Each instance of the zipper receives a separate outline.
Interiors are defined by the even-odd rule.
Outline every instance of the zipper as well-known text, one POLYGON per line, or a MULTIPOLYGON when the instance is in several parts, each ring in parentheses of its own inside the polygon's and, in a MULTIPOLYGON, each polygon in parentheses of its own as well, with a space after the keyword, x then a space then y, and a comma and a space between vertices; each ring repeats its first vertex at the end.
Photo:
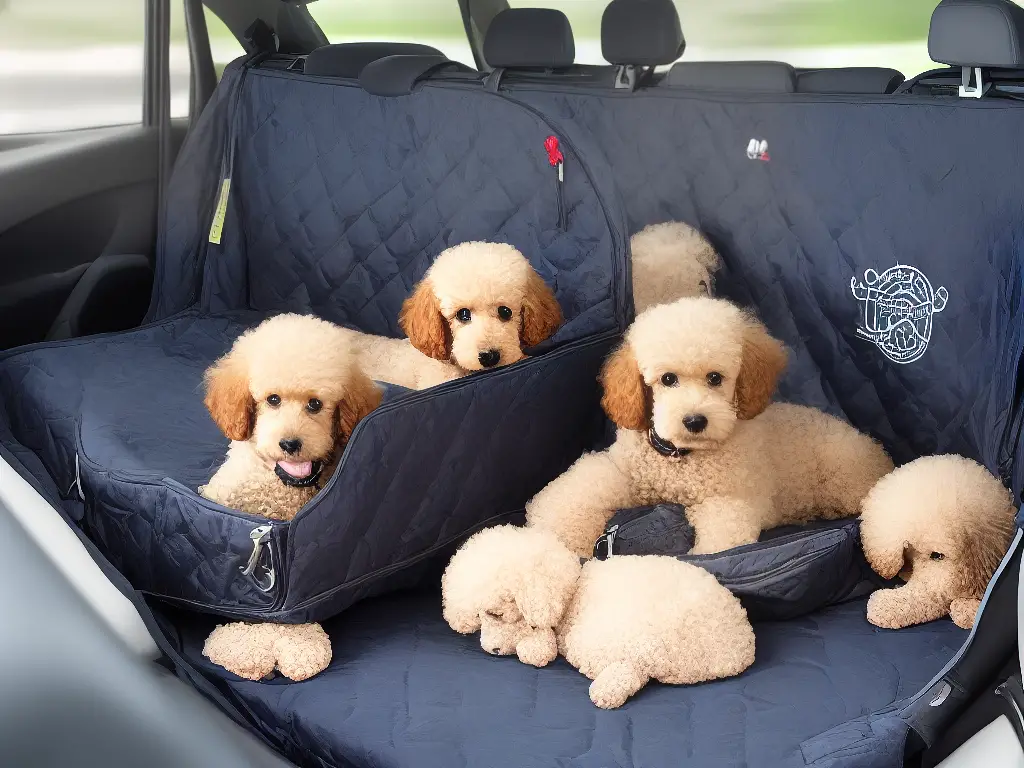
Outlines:
POLYGON ((831 554, 842 542, 837 540, 828 550, 812 552, 790 560, 759 573, 750 575, 744 578, 727 580, 727 584, 730 589, 768 579, 772 577, 831 554))
POLYGON ((564 156, 559 147, 559 138, 555 135, 549 135, 544 142, 544 147, 547 153, 549 163, 556 171, 556 203, 558 228, 564 232, 568 229, 564 198, 564 156))

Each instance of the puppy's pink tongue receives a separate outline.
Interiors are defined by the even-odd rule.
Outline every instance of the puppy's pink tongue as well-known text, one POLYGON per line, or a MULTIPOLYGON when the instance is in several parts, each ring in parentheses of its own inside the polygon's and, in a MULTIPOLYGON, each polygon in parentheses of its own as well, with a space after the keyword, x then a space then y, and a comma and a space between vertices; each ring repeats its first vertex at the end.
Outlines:
POLYGON ((283 461, 276 462, 285 472, 293 477, 301 479, 309 476, 312 472, 312 461, 294 463, 283 461))

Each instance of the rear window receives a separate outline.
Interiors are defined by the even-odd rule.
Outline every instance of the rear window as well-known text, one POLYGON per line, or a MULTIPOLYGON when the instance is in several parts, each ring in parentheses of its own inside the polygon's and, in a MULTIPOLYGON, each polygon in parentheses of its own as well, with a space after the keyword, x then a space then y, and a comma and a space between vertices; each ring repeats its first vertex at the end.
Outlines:
POLYGON ((331 43, 357 42, 362 41, 415 42, 432 46, 443 52, 448 58, 473 66, 474 60, 464 29, 458 0, 320 0, 308 5, 308 9, 331 43))
MULTIPOLYGON (((935 67, 927 55, 927 38, 930 16, 938 0, 715 0, 675 0, 687 45, 684 60, 781 60, 800 68, 855 66, 893 67, 909 76, 935 67)), ((512 7, 549 7, 563 11, 571 22, 575 35, 578 64, 601 64, 600 21, 606 3, 596 0, 509 0, 512 7)), ((440 0, 425 0, 424 5, 432 5, 440 0)))

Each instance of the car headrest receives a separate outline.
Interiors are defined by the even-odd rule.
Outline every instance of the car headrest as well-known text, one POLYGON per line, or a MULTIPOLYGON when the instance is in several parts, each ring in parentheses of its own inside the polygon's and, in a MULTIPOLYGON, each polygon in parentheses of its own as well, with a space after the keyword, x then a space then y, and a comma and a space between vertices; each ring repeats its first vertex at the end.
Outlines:
POLYGON ((766 61, 730 61, 712 62, 680 62, 675 64, 666 77, 665 84, 672 86, 714 90, 794 93, 796 89, 796 74, 794 68, 787 63, 766 61))
POLYGON ((620 65, 653 66, 671 64, 681 57, 685 48, 685 41, 675 3, 671 0, 612 0, 604 12, 601 24, 601 41, 603 58, 611 64, 620 65))
POLYGON ((374 61, 393 55, 443 55, 440 51, 430 46, 413 43, 389 42, 357 42, 322 46, 309 53, 305 60, 304 72, 309 75, 339 77, 358 78, 365 66, 374 61))
POLYGON ((1024 38, 1024 9, 1007 0, 942 0, 932 13, 928 38, 928 52, 932 60, 953 66, 1002 68, 1013 69, 1024 68, 1024 54, 1021 49, 1024 38))
POLYGON ((556 69, 570 67, 575 61, 574 39, 571 26, 565 14, 558 10, 535 8, 515 8, 501 11, 492 20, 486 32, 483 49, 483 56, 488 65, 495 68, 533 68, 556 69))

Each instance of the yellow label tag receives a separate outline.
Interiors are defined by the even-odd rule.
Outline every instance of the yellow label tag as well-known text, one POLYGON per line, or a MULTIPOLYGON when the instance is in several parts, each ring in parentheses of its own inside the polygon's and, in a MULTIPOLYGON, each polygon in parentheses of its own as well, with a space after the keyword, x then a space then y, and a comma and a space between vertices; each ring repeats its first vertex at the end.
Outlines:
POLYGON ((222 182, 218 202, 215 211, 209 235, 209 242, 215 244, 220 244, 223 230, 230 190, 231 178, 225 178, 222 182))

